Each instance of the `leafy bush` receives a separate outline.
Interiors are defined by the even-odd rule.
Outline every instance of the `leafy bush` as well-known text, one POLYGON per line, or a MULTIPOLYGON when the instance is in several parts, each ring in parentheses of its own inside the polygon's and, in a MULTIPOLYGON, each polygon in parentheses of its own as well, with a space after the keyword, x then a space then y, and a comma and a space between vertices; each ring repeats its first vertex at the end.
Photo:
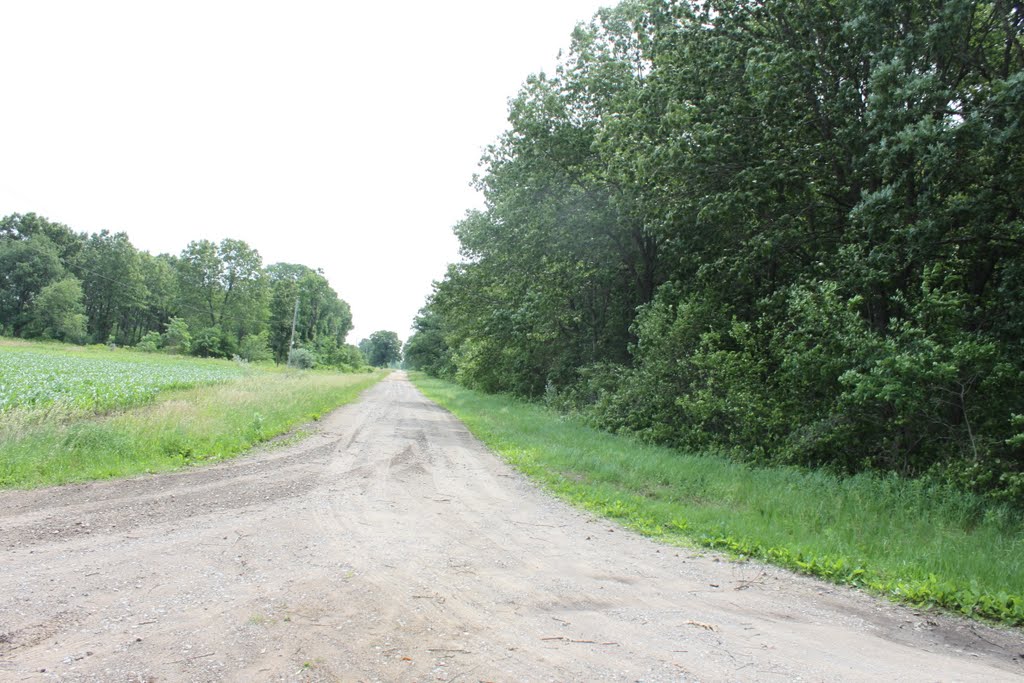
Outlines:
POLYGON ((356 371, 369 367, 367 360, 363 354, 357 346, 350 344, 343 344, 338 347, 331 357, 331 365, 349 371, 356 371))
POLYGON ((168 353, 187 354, 192 350, 192 339, 187 322, 180 318, 174 317, 168 322, 163 338, 163 347, 168 353))
POLYGON ((236 351, 236 342, 217 325, 199 330, 194 336, 191 343, 191 353, 196 356, 218 358, 230 358, 236 351))
POLYGON ((252 362, 267 361, 272 360, 273 356, 269 342, 269 335, 266 330, 258 334, 245 336, 239 346, 238 355, 245 360, 252 362))
POLYGON ((28 335, 75 343, 80 343, 85 340, 87 320, 83 303, 83 293, 80 281, 73 277, 68 277, 43 287, 32 303, 27 331, 28 335))
POLYGON ((163 339, 162 335, 154 331, 150 331, 144 335, 136 345, 135 349, 146 352, 155 352, 159 350, 163 339))
POLYGON ((313 369, 317 364, 317 359, 314 353, 307 349, 303 348, 296 348, 289 351, 288 366, 303 369, 313 369))

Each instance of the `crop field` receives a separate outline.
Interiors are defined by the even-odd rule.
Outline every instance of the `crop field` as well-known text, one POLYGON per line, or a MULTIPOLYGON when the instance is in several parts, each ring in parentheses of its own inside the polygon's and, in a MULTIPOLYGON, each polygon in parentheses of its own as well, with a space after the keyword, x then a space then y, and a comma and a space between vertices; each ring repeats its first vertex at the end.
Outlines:
POLYGON ((387 374, 382 372, 344 373, 316 370, 292 370, 220 360, 165 355, 103 346, 81 347, 0 339, 0 488, 26 488, 173 470, 240 455, 256 444, 292 432, 297 436, 310 431, 303 425, 350 401, 387 374))
POLYGON ((75 355, 22 348, 0 346, 0 415, 15 408, 31 410, 55 407, 69 409, 76 412, 100 412, 143 405, 150 402, 161 391, 218 383, 238 379, 249 372, 245 367, 225 361, 205 361, 135 353, 102 351, 88 355, 75 355))

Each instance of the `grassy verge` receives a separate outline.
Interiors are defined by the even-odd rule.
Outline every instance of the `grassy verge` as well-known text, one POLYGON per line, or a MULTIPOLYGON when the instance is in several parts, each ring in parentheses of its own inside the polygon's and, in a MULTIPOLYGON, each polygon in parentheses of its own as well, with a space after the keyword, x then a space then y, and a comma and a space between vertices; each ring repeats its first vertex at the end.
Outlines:
POLYGON ((328 372, 305 371, 301 372, 256 372, 228 383, 163 392, 149 405, 107 415, 68 417, 41 421, 36 411, 12 411, 0 416, 0 487, 26 488, 171 470, 196 463, 227 458, 311 420, 336 407, 355 400, 361 392, 381 379, 386 373, 348 375, 328 372))
POLYGON ((791 468, 753 469, 718 456, 689 454, 640 444, 631 439, 594 430, 535 405, 471 391, 414 373, 413 380, 427 396, 454 413, 486 444, 557 495, 645 534, 673 543, 699 545, 757 558, 833 581, 867 588, 899 601, 925 606, 937 606, 1014 625, 1024 625, 1024 522, 1014 509, 987 505, 975 498, 917 482, 863 475, 845 479, 791 468))

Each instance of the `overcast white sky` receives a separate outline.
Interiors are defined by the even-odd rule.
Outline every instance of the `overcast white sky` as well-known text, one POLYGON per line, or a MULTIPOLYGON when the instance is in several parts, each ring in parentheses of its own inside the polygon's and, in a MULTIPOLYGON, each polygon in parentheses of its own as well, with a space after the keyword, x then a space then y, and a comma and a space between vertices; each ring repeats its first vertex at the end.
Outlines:
POLYGON ((140 250, 179 253, 191 239, 240 238, 259 250, 266 264, 282 261, 322 268, 334 288, 353 308, 355 327, 348 340, 354 343, 378 329, 394 330, 404 339, 434 280, 458 257, 451 226, 481 201, 468 186, 482 151, 506 127, 506 103, 530 73, 552 69, 575 24, 613 0, 461 0, 368 2, 179 0, 171 3, 93 1, 0 1, 0 214, 35 212, 80 231, 125 231, 140 250))

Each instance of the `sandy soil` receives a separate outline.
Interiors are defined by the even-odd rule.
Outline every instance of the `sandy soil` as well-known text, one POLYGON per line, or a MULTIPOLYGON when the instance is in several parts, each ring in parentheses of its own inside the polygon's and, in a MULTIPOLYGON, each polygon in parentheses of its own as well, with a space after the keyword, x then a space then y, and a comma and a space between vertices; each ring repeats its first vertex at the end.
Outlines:
POLYGON ((916 611, 777 569, 659 545, 550 498, 489 452, 451 415, 429 402, 398 372, 366 393, 363 400, 325 417, 317 434, 299 444, 259 452, 226 464, 174 474, 0 495, 0 680, 125 681, 938 681, 998 681, 1024 678, 1024 634, 916 611))

